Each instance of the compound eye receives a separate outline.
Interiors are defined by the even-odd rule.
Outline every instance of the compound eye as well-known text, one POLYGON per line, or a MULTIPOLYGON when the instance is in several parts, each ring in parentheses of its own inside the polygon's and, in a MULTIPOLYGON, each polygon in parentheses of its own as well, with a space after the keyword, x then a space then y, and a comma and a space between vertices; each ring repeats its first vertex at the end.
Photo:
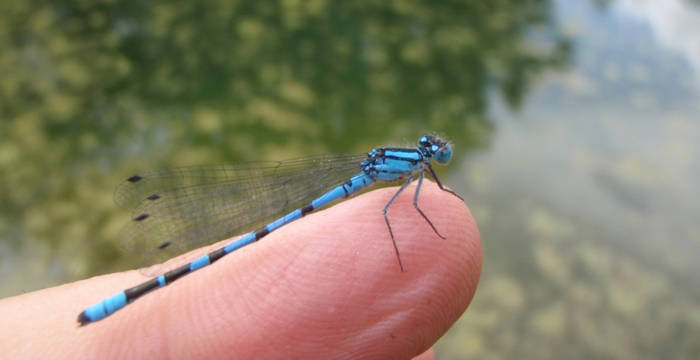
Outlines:
POLYGON ((450 146, 446 145, 441 148, 437 149, 434 153, 433 157, 437 162, 441 164, 445 164, 449 162, 451 158, 452 154, 452 150, 450 146))

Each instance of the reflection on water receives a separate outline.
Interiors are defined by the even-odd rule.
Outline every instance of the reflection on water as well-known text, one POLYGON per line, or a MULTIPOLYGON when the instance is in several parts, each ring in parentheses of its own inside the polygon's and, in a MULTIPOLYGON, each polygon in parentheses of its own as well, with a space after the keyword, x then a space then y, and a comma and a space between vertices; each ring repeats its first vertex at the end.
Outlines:
POLYGON ((0 273, 4 280, 0 295, 9 295, 130 266, 113 242, 128 214, 120 213, 111 200, 113 186, 136 170, 180 165, 294 157, 315 153, 364 151, 372 146, 413 139, 428 129, 449 135, 459 153, 446 181, 465 196, 481 228, 485 250, 483 278, 472 307, 438 345, 438 356, 451 358, 687 358, 700 352, 700 282, 694 274, 699 273, 700 203, 694 200, 700 177, 699 72, 697 25, 700 21, 698 6, 682 0, 605 2, 565 1, 436 2, 415 0, 398 2, 245 2, 234 5, 224 1, 58 5, 12 2, 2 6, 8 15, 0 25, 0 63, 5 71, 0 83, 0 273))
MULTIPOLYGON (((691 27, 700 24, 700 9, 688 5, 683 17, 660 20, 657 12, 649 12, 651 19, 638 16, 647 12, 639 6, 630 15, 627 2, 598 11, 579 2, 560 3, 557 19, 568 32, 575 34, 573 66, 567 72, 548 75, 529 96, 519 112, 511 112, 494 97, 490 112, 497 128, 490 150, 474 153, 459 172, 466 183, 465 196, 481 228, 485 249, 484 272, 474 303, 453 330, 440 342, 442 358, 614 358, 625 359, 693 358, 700 354, 700 287, 698 255, 700 251, 700 205, 696 195, 700 177, 700 120, 698 60, 679 47, 670 47, 662 41, 668 29, 658 29, 659 24, 672 24, 694 14, 691 27)), ((460 177, 453 173, 451 183, 460 177)), ((673 7, 682 2, 668 2, 673 7)))

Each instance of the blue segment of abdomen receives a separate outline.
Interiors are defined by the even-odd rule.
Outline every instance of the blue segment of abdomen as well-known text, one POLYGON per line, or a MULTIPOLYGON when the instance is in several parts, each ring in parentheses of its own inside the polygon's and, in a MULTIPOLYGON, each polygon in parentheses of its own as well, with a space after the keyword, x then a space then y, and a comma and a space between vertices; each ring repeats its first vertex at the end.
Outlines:
POLYGON ((343 185, 348 193, 348 195, 352 194, 371 184, 376 180, 364 173, 361 173, 351 178, 348 182, 343 185))
POLYGON ((341 185, 322 195, 311 202, 313 209, 317 209, 335 200, 351 194, 374 182, 374 180, 365 173, 361 173, 352 177, 348 182, 341 185))
POLYGON ((127 304, 126 300, 126 296, 125 292, 121 292, 96 304, 87 308, 84 312, 87 318, 91 321, 98 321, 120 309, 127 304))
POLYGON ((190 266, 190 271, 194 271, 210 264, 210 260, 209 255, 204 255, 194 260, 194 261, 190 263, 189 268, 190 266))
POLYGON ((267 225, 266 228, 269 232, 271 232, 284 225, 300 218, 301 218, 302 214, 300 209, 298 209, 278 219, 267 225))
POLYGON ((250 233, 224 247, 224 249, 225 253, 229 253, 236 250, 257 240, 255 234, 256 233, 250 233))

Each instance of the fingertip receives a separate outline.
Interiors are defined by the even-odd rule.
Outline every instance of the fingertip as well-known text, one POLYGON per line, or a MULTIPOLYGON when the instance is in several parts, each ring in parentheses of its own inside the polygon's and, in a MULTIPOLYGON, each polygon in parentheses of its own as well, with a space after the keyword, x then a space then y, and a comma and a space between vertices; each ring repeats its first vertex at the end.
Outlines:
MULTIPOLYGON (((410 357, 423 351, 444 334, 466 309, 474 295, 480 275, 482 260, 480 234, 470 211, 461 199, 440 189, 433 183, 425 182, 420 194, 418 205, 438 230, 444 233, 446 239, 441 239, 414 208, 411 188, 394 202, 387 215, 400 252, 405 272, 401 271, 382 212, 385 205, 396 192, 396 188, 386 188, 370 192, 311 216, 267 244, 276 259, 278 255, 289 264, 282 273, 270 270, 270 277, 284 278, 300 307, 281 309, 282 314, 291 311, 303 318, 313 320, 311 325, 294 333, 327 339, 329 329, 312 324, 336 324, 335 334, 344 334, 342 342, 350 341, 369 351, 385 352, 389 357, 401 354, 410 357), (387 347, 387 335, 393 345, 387 347)), ((267 263, 260 266, 284 267, 267 263)), ((295 323, 297 318, 293 317, 288 323, 295 323)))
POLYGON ((399 196, 387 213, 405 269, 402 273, 381 211, 397 188, 376 190, 310 215, 271 233, 255 245, 242 248, 222 258, 214 265, 206 267, 131 305, 129 320, 138 318, 140 329, 160 329, 141 350, 146 351, 161 348, 168 339, 179 339, 168 344, 169 350, 184 356, 209 357, 234 353, 246 357, 264 353, 290 357, 331 356, 341 352, 385 358, 417 356, 430 347, 466 309, 475 291, 481 267, 481 245, 478 230, 465 204, 455 196, 439 189, 435 184, 424 182, 419 199, 419 206, 445 239, 439 238, 415 209, 410 195, 399 196))

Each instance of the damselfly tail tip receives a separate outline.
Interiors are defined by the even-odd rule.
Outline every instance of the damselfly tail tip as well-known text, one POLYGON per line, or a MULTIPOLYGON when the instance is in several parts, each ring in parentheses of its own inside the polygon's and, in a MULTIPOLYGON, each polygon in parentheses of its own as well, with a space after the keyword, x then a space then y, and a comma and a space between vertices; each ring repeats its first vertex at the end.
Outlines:
POLYGON ((81 327, 86 325, 91 322, 88 318, 85 312, 86 311, 84 311, 80 313, 77 319, 78 322, 81 327))

